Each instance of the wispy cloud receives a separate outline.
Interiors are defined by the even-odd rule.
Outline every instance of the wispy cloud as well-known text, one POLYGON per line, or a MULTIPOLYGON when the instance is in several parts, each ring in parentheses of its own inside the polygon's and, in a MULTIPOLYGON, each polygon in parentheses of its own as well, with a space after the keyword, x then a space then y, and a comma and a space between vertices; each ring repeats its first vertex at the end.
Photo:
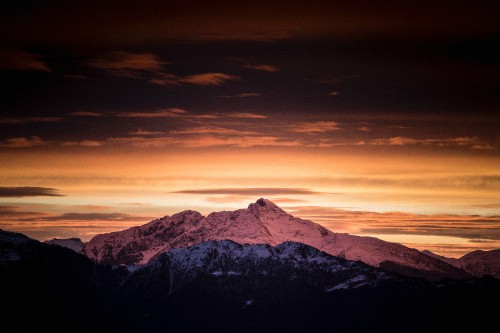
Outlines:
POLYGON ((332 230, 340 230, 367 235, 380 235, 378 234, 441 236, 455 237, 473 240, 500 240, 500 216, 458 215, 445 214, 437 215, 428 215, 397 212, 378 213, 367 211, 355 211, 333 208, 309 206, 300 206, 293 209, 294 215, 315 221, 332 230))
POLYGON ((252 69, 260 71, 267 72, 276 73, 280 71, 280 69, 276 66, 269 65, 265 64, 245 64, 243 67, 245 68, 252 69))
POLYGON ((298 141, 283 139, 278 137, 262 135, 256 136, 233 136, 210 134, 195 134, 187 136, 172 136, 151 138, 143 137, 133 137, 111 138, 107 140, 107 143, 116 144, 126 144, 134 147, 145 148, 158 148, 172 146, 190 148, 201 148, 227 146, 238 147, 244 148, 258 146, 276 146, 285 147, 302 146, 298 141))
POLYGON ((163 66, 168 63, 162 60, 156 55, 149 53, 131 53, 120 51, 114 51, 91 60, 85 63, 89 67, 104 70, 114 75, 133 78, 141 77, 143 72, 151 73, 162 72, 163 70, 163 66))
POLYGON ((0 69, 4 69, 26 71, 35 71, 52 72, 52 70, 45 62, 41 60, 43 56, 18 48, 4 48, 0 50, 0 69))
POLYGON ((500 208, 500 203, 496 204, 483 204, 473 205, 473 207, 483 208, 488 209, 496 209, 500 208))
POLYGON ((76 111, 78 112, 73 112, 69 113, 70 116, 85 117, 101 117, 105 115, 102 113, 94 112, 80 111, 76 111))
POLYGON ((172 193, 188 194, 221 195, 234 195, 257 196, 280 195, 313 195, 322 194, 321 192, 317 192, 309 189, 301 188, 212 188, 208 189, 188 189, 177 191, 172 193))
POLYGON ((103 143, 98 141, 92 140, 83 140, 79 141, 66 141, 61 143, 61 146, 66 147, 80 146, 81 147, 99 147, 103 145, 103 143))
POLYGON ((450 147, 456 146, 457 147, 468 147, 472 149, 494 149, 494 147, 489 144, 484 142, 477 137, 472 137, 466 136, 462 137, 439 139, 418 139, 406 137, 401 137, 393 137, 386 139, 375 139, 368 141, 364 141, 358 142, 364 144, 375 145, 384 146, 382 145, 391 146, 421 145, 427 146, 450 147))
POLYGON ((231 136, 254 135, 259 135, 260 133, 252 131, 241 131, 239 130, 220 127, 208 126, 201 126, 197 127, 192 127, 181 130, 176 130, 170 131, 170 134, 176 135, 180 135, 205 134, 213 134, 227 136, 231 136))
POLYGON ((41 139, 42 138, 36 136, 32 136, 31 138, 20 137, 16 137, 7 139, 0 142, 0 147, 5 148, 27 148, 41 146, 46 144, 46 142, 41 139))
POLYGON ((6 198, 7 197, 26 197, 49 196, 65 196, 60 194, 57 189, 52 188, 38 187, 0 187, 0 197, 6 198))
POLYGON ((318 121, 316 122, 303 122, 291 125, 290 130, 295 132, 302 133, 306 133, 311 134, 327 132, 339 130, 339 125, 337 122, 329 121, 318 121))
MULTIPOLYGON (((72 213, 64 213, 60 215, 49 216, 42 218, 37 218, 37 220, 46 221, 121 221, 128 220, 132 219, 131 215, 127 214, 119 213, 76 213, 70 212, 72 213)), ((32 219, 24 219, 24 221, 30 220, 32 219)))
POLYGON ((149 83, 161 86, 166 86, 184 84, 188 84, 204 86, 210 86, 221 85, 227 82, 239 80, 241 78, 238 76, 224 73, 214 72, 209 72, 207 73, 202 73, 184 76, 178 76, 173 74, 165 73, 159 73, 156 77, 149 79, 149 83))
POLYGON ((242 98, 255 97, 259 97, 263 95, 259 93, 239 93, 241 94, 233 95, 222 95, 218 97, 223 98, 242 98))
POLYGON ((213 85, 221 85, 229 81, 239 80, 239 76, 224 73, 216 72, 198 73, 184 76, 180 76, 166 71, 165 65, 172 63, 164 61, 158 56, 151 53, 132 53, 120 51, 114 51, 88 61, 85 63, 87 67, 103 70, 114 76, 145 80, 152 84, 162 86, 166 86, 184 84, 189 84, 206 86, 213 85))
POLYGON ((237 113, 233 113, 225 114, 226 117, 232 118, 251 119, 264 119, 268 118, 267 116, 259 114, 251 113, 243 113, 235 112, 237 113))
POLYGON ((4 118, 0 118, 0 123, 7 124, 21 124, 37 122, 45 123, 58 122, 64 120, 64 118, 58 117, 6 117, 4 118))
POLYGON ((202 73, 180 77, 177 80, 182 83, 187 83, 197 85, 220 85, 228 81, 238 80, 241 77, 233 75, 221 73, 202 73))
POLYGON ((168 108, 166 109, 162 109, 150 112, 124 112, 115 114, 119 117, 136 118, 177 118, 187 114, 186 110, 178 108, 168 108))
POLYGON ((244 68, 249 69, 265 72, 274 73, 280 72, 280 68, 276 66, 268 64, 264 64, 253 59, 249 59, 237 57, 231 57, 227 59, 237 64, 238 64, 244 68))
POLYGON ((129 135, 138 136, 150 136, 167 135, 168 133, 169 132, 159 131, 151 131, 140 129, 137 130, 129 133, 129 135))

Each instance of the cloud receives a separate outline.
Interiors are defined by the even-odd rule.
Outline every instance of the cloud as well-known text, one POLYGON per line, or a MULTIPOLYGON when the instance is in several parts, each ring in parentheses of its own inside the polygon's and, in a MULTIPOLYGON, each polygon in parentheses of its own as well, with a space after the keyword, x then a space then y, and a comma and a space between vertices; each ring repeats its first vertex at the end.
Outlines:
POLYGON ((488 209, 496 209, 500 208, 500 203, 498 204, 483 204, 473 205, 473 207, 483 208, 488 209))
POLYGON ((370 132, 373 130, 369 127, 367 126, 363 126, 356 129, 359 131, 370 132))
POLYGON ((210 189, 189 189, 178 191, 172 192, 182 194, 213 195, 233 195, 256 196, 286 195, 313 195, 322 194, 321 192, 317 192, 312 190, 301 188, 214 188, 210 189))
POLYGON ((173 74, 165 73, 159 73, 156 77, 149 79, 149 83, 161 86, 179 85, 185 83, 189 84, 205 86, 216 85, 221 85, 229 81, 239 80, 241 78, 239 76, 228 74, 222 73, 210 72, 208 73, 202 73, 184 76, 178 76, 173 74))
MULTIPOLYGON (((271 136, 230 136, 215 134, 201 134, 191 133, 192 135, 185 136, 181 135, 175 135, 164 137, 149 138, 145 137, 132 137, 110 138, 106 142, 113 144, 125 144, 140 148, 158 148, 172 146, 190 148, 202 148, 226 146, 238 147, 245 148, 257 146, 276 146, 287 147, 300 146, 301 144, 296 141, 283 139, 271 136)), ((188 130, 187 132, 181 134, 188 134, 188 130)))
POLYGON ((157 73, 156 77, 149 79, 149 83, 161 86, 179 85, 180 84, 178 76, 173 74, 167 73, 157 73))
POLYGON ((124 112, 116 114, 118 117, 135 118, 177 118, 187 114, 186 110, 178 108, 169 108, 165 109, 161 109, 156 111, 150 112, 124 112))
POLYGON ((261 71, 275 73, 279 72, 280 70, 278 67, 270 65, 262 64, 254 65, 250 64, 246 64, 242 67, 261 71))
POLYGON ((36 136, 32 136, 31 138, 20 137, 10 138, 0 142, 0 147, 5 148, 27 148, 45 145, 46 144, 41 138, 36 136))
POLYGON ((364 177, 343 177, 331 178, 328 180, 332 185, 355 186, 395 187, 418 188, 424 188, 428 189, 432 188, 443 189, 494 189, 500 187, 500 175, 469 175, 457 174, 452 177, 419 177, 415 176, 409 177, 372 177, 368 176, 364 177))
POLYGON ((236 112, 238 113, 233 113, 225 114, 226 117, 232 118, 251 119, 264 119, 268 118, 267 116, 258 114, 250 113, 240 113, 236 112))
POLYGON ((35 187, 0 187, 0 197, 6 198, 9 197, 26 197, 49 196, 65 196, 58 193, 58 190, 53 188, 35 187))
POLYGON ((167 132, 159 131, 151 131, 140 129, 137 130, 129 133, 130 135, 145 136, 153 136, 164 135, 168 134, 167 132))
POLYGON ((393 137, 386 139, 375 139, 364 143, 371 145, 385 146, 395 146, 418 145, 430 146, 447 147, 468 147, 472 149, 494 149, 494 147, 488 144, 483 142, 477 137, 472 137, 466 136, 462 137, 439 139, 418 139, 406 137, 393 137))
POLYGON ((327 94, 329 96, 335 96, 333 97, 338 96, 341 94, 337 91, 333 91, 327 94))
POLYGON ((86 62, 87 67, 103 70, 115 76, 145 80, 152 84, 162 86, 166 86, 184 84, 189 84, 206 86, 215 85, 221 85, 229 81, 234 81, 241 78, 238 76, 224 73, 212 72, 192 74, 193 75, 180 76, 166 72, 164 66, 171 63, 163 61, 156 55, 149 53, 131 53, 120 51, 114 51, 86 62))
POLYGON ((228 95, 224 95, 218 96, 221 98, 242 98, 255 97, 259 97, 263 95, 259 93, 239 93, 241 94, 233 95, 234 96, 228 95))
POLYGON ((238 80, 241 77, 233 75, 221 73, 202 73, 198 74, 190 75, 178 78, 178 82, 187 83, 197 85, 220 85, 228 81, 238 80))
POLYGON ((52 72, 51 68, 47 64, 41 60, 42 56, 19 48, 5 48, 0 50, 0 69, 16 70, 23 71, 35 71, 52 72))
POLYGON ((69 141, 63 142, 62 141, 61 146, 66 147, 76 146, 87 147, 99 147, 103 145, 103 143, 98 141, 90 140, 82 140, 80 141, 69 141))
POLYGON ((176 130, 170 131, 170 134, 176 135, 180 135, 205 134, 214 134, 226 136, 230 136, 253 135, 259 135, 259 132, 247 131, 242 131, 238 130, 219 127, 205 126, 201 126, 197 127, 193 127, 182 130, 176 130))
POLYGON ((401 129, 409 129, 412 127, 401 125, 391 125, 387 127, 390 127, 388 128, 401 129))
POLYGON ((118 213, 77 213, 72 212, 68 213, 64 213, 60 215, 45 217, 40 220, 47 221, 120 221, 129 220, 133 218, 128 214, 118 213))
POLYGON ((0 118, 0 123, 7 124, 22 124, 36 122, 58 122, 63 120, 63 118, 57 117, 22 117, 16 118, 12 117, 8 117, 6 118, 0 118))
POLYGON ((259 63, 258 61, 252 59, 248 59, 237 57, 229 57, 228 60, 230 61, 238 64, 244 68, 249 69, 265 72, 274 73, 280 72, 280 68, 276 66, 272 65, 259 63))
POLYGON ((339 130, 338 123, 331 121, 319 121, 317 122, 304 122, 300 123, 290 126, 290 130, 294 132, 311 134, 327 132, 339 130))
POLYGON ((473 240, 500 240, 500 216, 458 215, 447 214, 429 215, 394 212, 381 213, 366 211, 356 211, 334 208, 310 206, 293 207, 294 215, 313 220, 334 231, 346 231, 352 233, 367 235, 414 235, 455 237, 473 240))
POLYGON ((69 113, 70 116, 87 117, 100 117, 104 116, 104 114, 96 112, 89 112, 83 111, 79 111, 77 112, 73 112, 69 113))
POLYGON ((163 66, 168 63, 162 60, 156 55, 149 53, 131 53, 120 51, 114 51, 86 62, 86 66, 93 68, 104 70, 116 76, 135 78, 141 77, 143 72, 150 73, 163 72, 163 66))

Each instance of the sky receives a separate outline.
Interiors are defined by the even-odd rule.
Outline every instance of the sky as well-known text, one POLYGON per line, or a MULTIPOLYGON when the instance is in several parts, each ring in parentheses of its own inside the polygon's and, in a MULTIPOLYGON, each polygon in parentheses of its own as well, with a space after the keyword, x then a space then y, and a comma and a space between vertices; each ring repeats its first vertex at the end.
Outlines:
POLYGON ((372 236, 453 257, 478 249, 487 250, 500 248, 500 30, 498 23, 500 5, 494 1, 392 1, 244 1, 135 1, 53 1, 49 3, 17 1, 4 6, 0 15, 0 229, 22 232, 35 239, 78 237, 87 241, 96 234, 120 230, 190 208, 204 213, 242 208, 262 197, 268 198, 295 216, 316 221, 333 231, 372 236))

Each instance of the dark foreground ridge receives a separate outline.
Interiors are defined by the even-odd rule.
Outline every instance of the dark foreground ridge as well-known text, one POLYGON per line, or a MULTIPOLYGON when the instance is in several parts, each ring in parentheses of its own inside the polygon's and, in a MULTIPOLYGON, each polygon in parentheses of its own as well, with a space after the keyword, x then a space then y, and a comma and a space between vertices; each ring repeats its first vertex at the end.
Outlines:
POLYGON ((433 283, 418 279, 405 277, 360 263, 334 257, 304 244, 289 242, 276 246, 264 245, 242 245, 229 241, 212 241, 166 252, 143 267, 109 266, 98 264, 71 250, 55 245, 44 244, 19 234, 0 231, 0 294, 2 298, 2 310, 0 314, 0 331, 93 332, 257 332, 463 332, 468 331, 493 332, 497 330, 497 312, 500 307, 500 281, 489 277, 459 281, 449 280, 433 283))

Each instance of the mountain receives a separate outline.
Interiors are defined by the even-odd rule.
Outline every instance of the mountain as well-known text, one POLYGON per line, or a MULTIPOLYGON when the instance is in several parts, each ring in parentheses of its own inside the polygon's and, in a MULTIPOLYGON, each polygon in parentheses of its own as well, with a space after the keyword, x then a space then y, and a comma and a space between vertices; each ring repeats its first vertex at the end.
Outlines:
POLYGON ((61 239, 53 238, 55 239, 45 241, 44 243, 52 245, 56 245, 70 249, 76 252, 80 253, 82 252, 84 247, 84 243, 78 238, 61 239))
POLYGON ((123 231, 98 235, 85 244, 84 253, 91 259, 103 264, 118 265, 144 265, 160 254, 174 248, 181 248, 212 240, 230 240, 240 244, 266 244, 274 246, 289 241, 303 243, 337 257, 362 262, 375 267, 380 267, 410 276, 421 277, 432 280, 438 280, 446 277, 459 279, 471 277, 467 273, 448 264, 402 245, 383 241, 372 237, 363 237, 333 232, 313 222, 294 217, 287 213, 270 201, 261 198, 244 209, 211 213, 206 217, 195 211, 187 211, 157 219, 142 226, 134 227, 123 231))
POLYGON ((442 256, 434 253, 428 250, 423 250, 422 253, 429 256, 440 260, 456 267, 460 268, 461 266, 459 260, 459 259, 442 256))
POLYGON ((500 279, 500 250, 496 250, 486 251, 477 250, 469 253, 460 258, 459 259, 461 268, 473 275, 479 277, 486 275, 490 275, 499 279, 500 279))
POLYGON ((365 264, 334 257, 307 245, 294 242, 286 242, 273 247, 267 244, 243 245, 227 240, 223 241, 210 241, 183 248, 172 249, 163 253, 146 265, 139 268, 132 268, 134 279, 141 275, 141 280, 152 281, 151 276, 162 275, 161 284, 161 290, 170 294, 184 285, 188 284, 203 275, 209 275, 215 278, 240 277, 244 278, 247 284, 251 284, 262 279, 271 279, 279 277, 280 282, 298 280, 300 275, 308 276, 299 284, 304 287, 311 283, 317 286, 322 286, 326 292, 342 289, 356 288, 375 285, 382 281, 400 278, 395 275, 365 264), (163 288, 168 284, 168 289, 163 288), (316 276, 315 280, 310 278, 316 276))
POLYGON ((440 256, 431 252, 426 249, 423 253, 441 260, 465 271, 473 276, 480 277, 487 275, 500 279, 500 250, 483 251, 479 250, 471 252, 457 259, 440 256))
POLYGON ((58 246, 45 244, 29 238, 21 234, 0 230, 0 293, 2 300, 0 307, 0 331, 5 332, 15 331, 24 332, 38 331, 63 332, 81 332, 96 331, 95 326, 100 326, 104 329, 113 326, 107 319, 109 292, 113 284, 121 281, 117 270, 104 266, 98 265, 86 257, 71 250, 58 246))
POLYGON ((101 332, 213 332, 398 332, 467 331, 492 332, 497 331, 497 312, 500 305, 500 280, 489 278, 466 280, 446 280, 435 283, 387 272, 362 263, 334 257, 307 245, 291 242, 287 242, 274 246, 263 244, 243 245, 230 241, 210 241, 168 251, 158 255, 147 264, 137 267, 101 265, 72 250, 35 241, 23 235, 0 230, 0 294, 2 298, 0 317, 0 331, 101 332))

